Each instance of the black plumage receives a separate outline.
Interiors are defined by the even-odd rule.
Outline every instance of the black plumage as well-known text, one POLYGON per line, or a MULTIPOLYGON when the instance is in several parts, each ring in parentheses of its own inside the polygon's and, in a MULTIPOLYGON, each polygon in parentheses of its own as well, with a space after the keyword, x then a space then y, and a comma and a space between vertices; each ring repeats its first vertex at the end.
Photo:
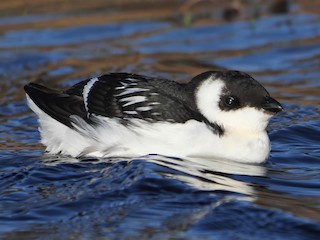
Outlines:
POLYGON ((43 111, 56 120, 64 124, 69 127, 73 127, 70 121, 70 115, 77 115, 86 120, 86 113, 84 105, 82 96, 75 95, 71 95, 66 93, 62 93, 35 83, 30 83, 24 87, 25 91, 35 104, 43 111))
POLYGON ((206 123, 209 128, 216 134, 223 135, 224 129, 215 122, 210 121, 198 110, 196 95, 197 90, 203 81, 211 79, 223 81, 225 86, 220 94, 218 105, 221 111, 234 111, 240 108, 248 107, 252 107, 265 110, 273 114, 282 110, 281 105, 275 100, 271 98, 269 94, 263 86, 246 73, 235 71, 209 71, 198 75, 191 80, 188 84, 182 84, 171 80, 126 73, 112 73, 101 76, 97 78, 89 79, 83 81, 62 92, 57 91, 34 83, 31 83, 25 86, 25 91, 35 104, 43 111, 53 118, 69 127, 73 127, 71 115, 76 115, 82 118, 89 124, 94 124, 96 116, 100 116, 120 119, 123 124, 130 123, 130 119, 142 119, 149 122, 160 122, 183 123, 192 119, 206 123))
POLYGON ((63 92, 59 92, 34 83, 31 83, 25 86, 25 91, 37 106, 46 113, 58 121, 72 128, 70 116, 77 115, 89 122, 91 118, 95 116, 116 117, 125 120, 137 118, 152 122, 162 121, 183 123, 191 119, 195 119, 200 121, 204 120, 203 116, 198 112, 195 106, 193 94, 190 94, 190 90, 182 84, 166 79, 153 78, 140 75, 124 73, 111 73, 100 77, 93 84, 90 89, 86 99, 83 98, 83 92, 85 87, 93 79, 88 79, 75 85, 63 92), (137 96, 144 98, 144 101, 128 104, 124 99, 137 96))

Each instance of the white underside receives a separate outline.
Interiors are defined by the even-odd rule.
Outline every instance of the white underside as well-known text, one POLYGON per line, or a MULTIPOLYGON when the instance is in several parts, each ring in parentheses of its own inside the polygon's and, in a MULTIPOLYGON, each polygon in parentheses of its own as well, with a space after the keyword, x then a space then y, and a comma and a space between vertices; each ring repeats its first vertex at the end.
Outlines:
POLYGON ((128 125, 122 125, 117 118, 96 117, 97 126, 93 127, 77 116, 71 116, 74 123, 74 129, 69 128, 52 118, 37 107, 31 99, 27 96, 29 106, 38 116, 40 125, 41 143, 46 146, 46 151, 53 155, 59 153, 75 157, 83 155, 97 157, 138 157, 150 154, 157 154, 176 157, 192 157, 221 158, 235 161, 251 163, 260 163, 266 160, 270 150, 269 139, 265 131, 245 133, 245 132, 231 134, 227 132, 224 136, 220 137, 216 135, 209 129, 205 123, 199 122, 194 120, 190 120, 185 123, 151 123, 141 120, 135 119, 128 125))

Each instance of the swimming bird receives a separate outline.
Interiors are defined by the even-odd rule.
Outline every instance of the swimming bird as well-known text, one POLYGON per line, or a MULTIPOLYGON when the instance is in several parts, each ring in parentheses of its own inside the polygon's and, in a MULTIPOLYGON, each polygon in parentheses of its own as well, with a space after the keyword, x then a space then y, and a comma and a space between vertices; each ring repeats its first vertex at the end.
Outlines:
POLYGON ((216 158, 249 163, 262 163, 267 159, 270 151, 270 143, 266 130, 270 117, 283 110, 281 104, 273 98, 261 84, 246 73, 238 71, 209 71, 200 74, 184 84, 171 80, 127 73, 112 73, 82 81, 64 91, 57 91, 35 83, 31 83, 25 86, 28 105, 37 115, 40 127, 41 143, 45 145, 47 153, 68 155, 75 157, 87 156, 98 157, 137 157, 152 154, 179 157, 195 157, 216 158))

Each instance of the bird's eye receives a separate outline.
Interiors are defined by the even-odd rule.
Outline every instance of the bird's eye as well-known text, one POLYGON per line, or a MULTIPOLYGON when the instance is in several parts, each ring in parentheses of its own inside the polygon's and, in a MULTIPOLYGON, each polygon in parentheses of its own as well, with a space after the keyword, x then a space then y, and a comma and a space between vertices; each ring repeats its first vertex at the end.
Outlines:
POLYGON ((232 96, 228 96, 225 100, 226 105, 231 107, 237 105, 238 104, 238 100, 234 97, 232 96))
POLYGON ((219 104, 220 109, 225 111, 234 110, 238 109, 241 105, 239 99, 235 96, 229 96, 231 95, 223 96, 219 104))

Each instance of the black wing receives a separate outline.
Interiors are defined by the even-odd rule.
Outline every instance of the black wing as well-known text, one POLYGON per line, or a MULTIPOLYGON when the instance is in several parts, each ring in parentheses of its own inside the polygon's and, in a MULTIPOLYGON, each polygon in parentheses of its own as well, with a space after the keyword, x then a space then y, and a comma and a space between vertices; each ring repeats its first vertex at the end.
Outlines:
POLYGON ((183 123, 191 119, 196 119, 201 121, 203 117, 195 110, 192 107, 193 96, 189 96, 184 90, 184 86, 176 82, 164 79, 152 78, 139 75, 123 73, 112 73, 101 77, 85 80, 75 85, 62 93, 34 83, 29 84, 25 86, 25 91, 37 106, 49 115, 58 121, 72 128, 70 117, 72 115, 78 115, 90 123, 90 118, 94 116, 117 117, 121 119, 130 119, 135 118, 144 119, 150 121, 166 121, 183 123))
POLYGON ((164 121, 177 122, 181 123, 191 119, 200 119, 201 117, 198 112, 193 109, 189 103, 193 100, 193 96, 190 96, 185 92, 184 85, 165 79, 152 78, 135 74, 119 73, 113 73, 99 77, 92 86, 86 100, 86 106, 90 115, 94 114, 109 117, 118 117, 124 119, 130 119, 135 118, 144 119, 150 121, 164 121))
POLYGON ((86 117, 86 113, 82 97, 77 95, 71 95, 64 93, 59 92, 34 83, 30 83, 24 87, 25 91, 35 104, 42 110, 50 116, 60 122, 70 127, 72 127, 70 120, 70 115, 77 115, 85 119, 86 117))

